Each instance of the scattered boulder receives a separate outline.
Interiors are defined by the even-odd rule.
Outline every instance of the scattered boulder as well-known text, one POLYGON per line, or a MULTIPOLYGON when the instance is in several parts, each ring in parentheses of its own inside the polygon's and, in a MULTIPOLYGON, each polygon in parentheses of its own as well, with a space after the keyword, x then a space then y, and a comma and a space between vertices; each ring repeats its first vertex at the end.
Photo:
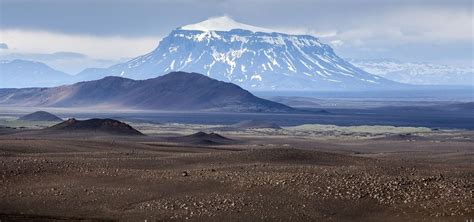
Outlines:
POLYGON ((376 140, 385 140, 390 139, 388 140, 406 141, 414 141, 421 140, 425 139, 421 136, 419 136, 409 133, 399 133, 401 134, 389 135, 385 136, 387 137, 380 138, 376 138, 376 140))

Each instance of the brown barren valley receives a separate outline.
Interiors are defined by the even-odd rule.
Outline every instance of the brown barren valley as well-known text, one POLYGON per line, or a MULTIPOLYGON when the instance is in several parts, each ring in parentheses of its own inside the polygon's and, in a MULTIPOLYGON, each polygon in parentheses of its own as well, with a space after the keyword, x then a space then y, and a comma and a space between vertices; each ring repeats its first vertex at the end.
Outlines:
POLYGON ((319 221, 464 221, 474 218, 474 188, 473 147, 474 133, 470 131, 433 131, 420 128, 315 126, 287 127, 280 129, 249 129, 218 131, 219 127, 199 125, 129 123, 146 136, 110 135, 92 132, 68 133, 63 134, 35 129, 2 128, 0 139, 0 221, 101 220, 153 221, 319 221), (219 134, 194 133, 215 131, 219 134))

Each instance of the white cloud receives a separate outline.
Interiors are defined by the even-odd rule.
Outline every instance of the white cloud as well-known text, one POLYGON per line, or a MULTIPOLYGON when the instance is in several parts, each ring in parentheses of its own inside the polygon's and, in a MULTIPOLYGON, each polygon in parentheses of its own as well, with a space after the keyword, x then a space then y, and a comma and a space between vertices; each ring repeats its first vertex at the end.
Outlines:
POLYGON ((377 18, 377 22, 372 21, 360 24, 356 26, 340 31, 334 38, 342 39, 343 41, 352 43, 355 45, 360 45, 364 42, 383 42, 391 44, 417 43, 436 42, 447 43, 459 41, 472 41, 473 36, 474 22, 472 15, 469 11, 452 11, 448 9, 426 8, 427 9, 413 8, 408 9, 402 9, 388 13, 385 15, 377 18))
POLYGON ((327 31, 321 31, 319 32, 315 31, 310 31, 312 30, 308 31, 308 33, 320 38, 325 38, 337 36, 338 32, 333 30, 327 31))
POLYGON ((330 42, 331 45, 335 47, 339 47, 343 45, 345 43, 343 41, 339 40, 334 40, 330 42))
POLYGON ((339 31, 333 30, 316 30, 308 28, 302 27, 276 27, 271 29, 274 30, 274 31, 284 33, 296 35, 311 35, 318 38, 324 38, 333 37, 337 35, 339 31))
POLYGON ((8 44, 10 53, 52 53, 60 51, 67 51, 81 53, 89 56, 93 58, 108 59, 118 59, 126 57, 132 57, 144 54, 150 52, 157 46, 160 39, 159 37, 131 37, 109 36, 101 37, 97 36, 65 34, 59 33, 41 31, 21 30, 0 30, 0 42, 8 44))
POLYGON ((398 7, 383 13, 369 14, 363 17, 359 17, 352 19, 350 23, 343 23, 344 20, 334 22, 333 26, 334 30, 317 29, 318 26, 324 27, 327 24, 316 23, 311 27, 283 27, 274 29, 293 34, 309 34, 322 39, 325 42, 331 43, 336 40, 342 41, 347 46, 356 46, 360 47, 374 44, 381 45, 379 44, 397 45, 411 43, 420 43, 433 42, 447 44, 460 41, 472 41, 474 34, 474 18, 472 15, 472 9, 459 10, 458 8, 448 8, 425 5, 422 7, 398 7))

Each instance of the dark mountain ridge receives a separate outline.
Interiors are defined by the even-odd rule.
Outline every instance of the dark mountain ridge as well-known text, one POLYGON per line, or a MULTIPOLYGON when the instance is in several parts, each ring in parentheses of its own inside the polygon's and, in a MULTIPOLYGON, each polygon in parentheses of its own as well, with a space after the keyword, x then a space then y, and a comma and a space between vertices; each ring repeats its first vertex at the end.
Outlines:
POLYGON ((285 105, 259 98, 247 91, 234 84, 215 80, 203 75, 195 73, 175 72, 155 78, 144 80, 133 80, 120 77, 106 77, 101 80, 81 82, 71 85, 49 88, 4 89, 0 89, 0 104, 31 106, 68 107, 89 107, 164 110, 191 111, 201 110, 206 111, 253 112, 295 112, 296 110, 285 105))

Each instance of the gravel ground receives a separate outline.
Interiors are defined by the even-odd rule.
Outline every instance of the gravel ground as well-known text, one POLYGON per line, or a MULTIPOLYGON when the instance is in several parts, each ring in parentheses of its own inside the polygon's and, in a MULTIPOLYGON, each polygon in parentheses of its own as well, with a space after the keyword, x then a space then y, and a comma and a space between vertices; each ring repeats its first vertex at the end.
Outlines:
MULTIPOLYGON (((92 140, 83 137, 63 139, 40 137, 20 138, 0 135, 0 221, 94 220, 167 221, 171 220, 224 221, 396 221, 404 220, 419 221, 465 221, 474 218, 474 175, 472 142, 444 139, 442 143, 435 143, 437 135, 432 138, 413 141, 390 138, 373 140, 333 140, 325 142, 281 137, 269 139, 261 136, 240 138, 227 135, 236 140, 247 140, 245 144, 224 146, 194 147, 188 144, 171 144, 149 137, 136 139, 104 138, 92 140)), ((473 133, 467 132, 462 135, 471 137, 473 133)))

